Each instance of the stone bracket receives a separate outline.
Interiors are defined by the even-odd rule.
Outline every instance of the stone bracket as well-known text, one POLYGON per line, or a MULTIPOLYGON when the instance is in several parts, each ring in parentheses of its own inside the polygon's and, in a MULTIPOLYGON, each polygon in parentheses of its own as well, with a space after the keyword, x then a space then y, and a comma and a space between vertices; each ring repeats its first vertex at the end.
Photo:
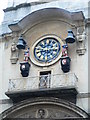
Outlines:
POLYGON ((77 51, 78 55, 84 55, 86 50, 85 43, 86 38, 86 34, 84 30, 85 29, 81 30, 81 28, 78 28, 77 39, 77 48, 76 53, 77 51))
POLYGON ((19 56, 18 50, 16 46, 16 44, 17 43, 13 42, 11 48, 11 55, 10 60, 12 64, 16 64, 18 60, 19 56))

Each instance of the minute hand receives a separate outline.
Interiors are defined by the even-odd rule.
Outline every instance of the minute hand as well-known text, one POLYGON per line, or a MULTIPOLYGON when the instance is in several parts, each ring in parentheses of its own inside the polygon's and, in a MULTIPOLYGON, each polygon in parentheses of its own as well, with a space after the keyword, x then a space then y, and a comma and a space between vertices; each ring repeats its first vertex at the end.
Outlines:
POLYGON ((53 48, 48 48, 48 50, 57 50, 59 48, 57 47, 51 47, 53 48))

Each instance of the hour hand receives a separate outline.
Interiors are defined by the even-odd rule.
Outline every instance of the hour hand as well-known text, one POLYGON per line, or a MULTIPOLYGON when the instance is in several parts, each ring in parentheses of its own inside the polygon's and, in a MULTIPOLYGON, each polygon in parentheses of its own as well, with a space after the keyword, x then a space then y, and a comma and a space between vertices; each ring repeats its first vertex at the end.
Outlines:
POLYGON ((57 47, 53 47, 54 50, 57 50, 59 48, 57 47))
POLYGON ((53 47, 51 48, 46 49, 48 50, 57 50, 59 48, 57 47, 53 47))

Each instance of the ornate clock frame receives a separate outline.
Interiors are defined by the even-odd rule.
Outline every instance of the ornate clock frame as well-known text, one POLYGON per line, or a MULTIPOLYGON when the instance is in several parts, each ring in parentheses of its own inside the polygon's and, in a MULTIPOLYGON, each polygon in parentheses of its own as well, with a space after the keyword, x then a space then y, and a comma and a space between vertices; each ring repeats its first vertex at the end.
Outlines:
POLYGON ((48 66, 53 64, 59 60, 61 56, 62 52, 61 54, 62 48, 63 43, 60 37, 55 35, 46 35, 41 37, 37 40, 36 41, 33 45, 32 48, 31 53, 32 57, 31 55, 31 61, 35 64, 39 66, 48 66))

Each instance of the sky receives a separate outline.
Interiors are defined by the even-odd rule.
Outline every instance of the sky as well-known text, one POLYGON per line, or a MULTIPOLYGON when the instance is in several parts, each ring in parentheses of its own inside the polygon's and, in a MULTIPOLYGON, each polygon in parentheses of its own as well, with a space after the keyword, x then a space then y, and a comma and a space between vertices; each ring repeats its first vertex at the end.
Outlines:
MULTIPOLYGON (((8 1, 9 0, 0 0, 0 25, 3 20, 4 13, 3 10, 4 9, 7 7, 8 1)), ((37 0, 30 0, 31 2, 34 1, 39 1, 37 0)))
POLYGON ((3 19, 4 14, 3 9, 5 9, 7 6, 8 0, 0 0, 0 25, 3 19))

